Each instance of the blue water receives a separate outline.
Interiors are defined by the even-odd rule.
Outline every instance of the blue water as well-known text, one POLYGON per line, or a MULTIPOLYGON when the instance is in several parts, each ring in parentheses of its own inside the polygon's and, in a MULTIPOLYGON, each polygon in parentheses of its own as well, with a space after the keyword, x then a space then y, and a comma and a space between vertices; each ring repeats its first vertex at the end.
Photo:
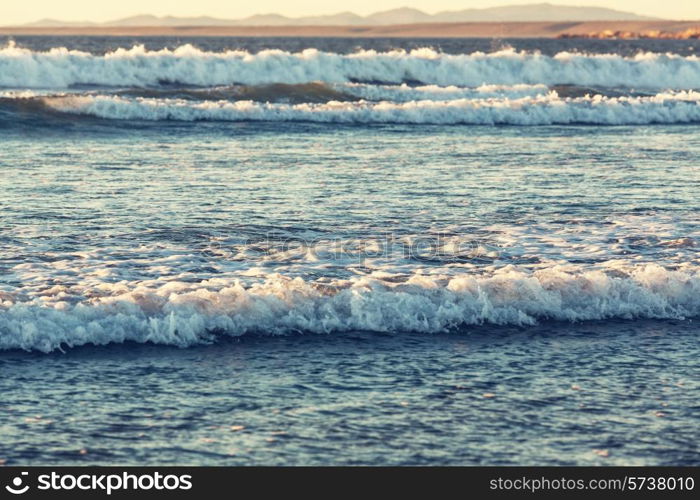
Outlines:
POLYGON ((9 41, 0 54, 0 458, 10 464, 551 464, 652 465, 697 464, 698 319, 700 315, 700 62, 698 41, 215 39, 26 38, 9 41))

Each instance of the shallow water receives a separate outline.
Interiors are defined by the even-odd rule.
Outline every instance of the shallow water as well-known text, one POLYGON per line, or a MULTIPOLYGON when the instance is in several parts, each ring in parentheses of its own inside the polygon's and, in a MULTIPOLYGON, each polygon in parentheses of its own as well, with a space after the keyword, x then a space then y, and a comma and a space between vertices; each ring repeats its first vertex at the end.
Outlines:
POLYGON ((697 465, 697 336, 700 331, 694 321, 592 323, 585 325, 547 325, 531 328, 479 328, 451 335, 348 333, 329 336, 245 337, 240 340, 187 349, 132 345, 77 349, 60 356, 1 353, 2 370, 13 378, 2 377, 2 454, 10 464, 156 464, 401 465, 650 465, 697 465))
POLYGON ((11 464, 117 463, 124 464, 697 464, 697 321, 700 316, 700 93, 700 64, 696 42, 507 41, 469 40, 406 41, 378 40, 20 38, 0 51, 0 390, 0 458, 11 464))

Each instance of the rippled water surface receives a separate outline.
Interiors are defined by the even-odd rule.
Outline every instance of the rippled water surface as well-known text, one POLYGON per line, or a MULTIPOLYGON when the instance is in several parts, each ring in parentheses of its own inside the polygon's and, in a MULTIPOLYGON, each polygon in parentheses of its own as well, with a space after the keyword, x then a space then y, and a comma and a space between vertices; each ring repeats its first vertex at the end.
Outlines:
POLYGON ((13 381, 3 378, 3 452, 12 463, 113 464, 151 464, 404 465, 662 465, 697 464, 697 325, 689 322, 612 323, 571 326, 550 325, 526 329, 484 327, 449 335, 351 333, 324 337, 245 338, 238 342, 186 349, 124 345, 108 349, 86 348, 58 356, 4 354, 2 369, 13 374, 13 381))
POLYGON ((0 51, 0 452, 7 464, 119 463, 126 464, 697 464, 698 319, 700 315, 700 64, 696 42, 376 40, 18 38, 0 51))

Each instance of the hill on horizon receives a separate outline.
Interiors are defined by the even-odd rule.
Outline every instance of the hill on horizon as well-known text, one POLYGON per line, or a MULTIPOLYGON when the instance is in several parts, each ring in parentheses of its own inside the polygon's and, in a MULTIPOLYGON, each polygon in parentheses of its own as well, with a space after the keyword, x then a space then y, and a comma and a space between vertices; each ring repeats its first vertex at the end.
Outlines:
POLYGON ((292 18, 277 14, 259 14, 240 19, 220 19, 208 16, 186 17, 139 15, 103 23, 66 21, 46 19, 23 25, 27 27, 65 27, 88 26, 131 27, 221 26, 307 26, 364 25, 369 26, 407 24, 463 22, 536 22, 629 21, 656 20, 654 18, 608 8, 579 6, 565 6, 546 3, 439 12, 432 15, 416 9, 406 7, 377 12, 364 17, 351 12, 343 12, 335 14, 292 18))

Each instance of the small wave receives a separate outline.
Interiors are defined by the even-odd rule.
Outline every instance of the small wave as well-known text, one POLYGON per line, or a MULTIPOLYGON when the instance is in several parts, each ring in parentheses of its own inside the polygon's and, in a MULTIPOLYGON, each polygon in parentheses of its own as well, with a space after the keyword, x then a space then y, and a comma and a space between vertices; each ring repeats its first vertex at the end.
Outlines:
POLYGON ((443 87, 435 85, 412 87, 406 84, 396 85, 342 84, 335 87, 346 93, 365 100, 378 101, 406 102, 423 100, 436 101, 441 101, 461 99, 511 98, 533 97, 549 93, 549 88, 545 85, 529 85, 525 84, 513 85, 482 85, 478 87, 463 87, 451 86, 443 87))
MULTIPOLYGON (((420 100, 440 101, 473 98, 496 98, 500 97, 517 98, 547 94, 550 89, 545 85, 483 85, 475 88, 451 86, 445 87, 434 85, 413 87, 406 84, 398 85, 379 85, 352 83, 340 84, 327 84, 322 81, 300 84, 283 84, 239 85, 205 88, 133 88, 115 91, 115 94, 126 97, 166 98, 192 100, 248 100, 260 102, 303 103, 324 103, 330 101, 355 101, 359 100, 405 102, 420 100)), ((595 93, 586 88, 587 93, 604 94, 605 89, 598 89, 595 93)))
POLYGON ((321 104, 282 104, 247 101, 209 101, 195 102, 173 99, 129 98, 110 96, 68 96, 39 98, 51 109, 67 113, 88 115, 107 119, 160 121, 165 120, 190 121, 206 120, 215 121, 297 121, 370 124, 376 123, 421 124, 518 125, 581 124, 614 125, 694 123, 700 122, 700 92, 679 92, 658 94, 652 97, 630 97, 608 98, 600 96, 561 99, 556 93, 541 96, 516 99, 461 99, 450 101, 414 101, 402 103, 384 102, 346 102, 332 101, 321 104))
POLYGON ((257 85, 241 85, 207 88, 162 89, 152 88, 147 89, 137 88, 116 91, 116 95, 127 97, 139 97, 165 99, 200 100, 248 100, 262 102, 297 103, 324 103, 330 101, 349 101, 358 100, 360 98, 345 90, 342 86, 335 87, 319 82, 300 84, 287 84, 281 83, 257 85))
POLYGON ((38 52, 10 45, 0 50, 0 86, 18 88, 66 88, 77 85, 126 86, 156 86, 166 83, 205 86, 241 84, 252 85, 282 83, 294 84, 321 81, 332 83, 360 82, 394 84, 413 82, 429 85, 476 87, 485 84, 513 85, 518 84, 570 84, 594 86, 644 87, 652 89, 694 89, 700 83, 700 57, 648 53, 630 57, 562 52, 552 57, 536 53, 517 52, 511 49, 493 53, 476 52, 471 54, 452 55, 425 48, 408 52, 399 50, 389 52, 363 51, 347 55, 324 52, 314 49, 292 54, 281 50, 265 50, 255 54, 244 51, 206 52, 186 44, 174 50, 147 51, 142 45, 127 49, 121 48, 102 56, 63 48, 38 52))
POLYGON ((0 349, 22 349, 46 352, 79 345, 119 343, 127 341, 146 342, 184 347, 214 341, 217 335, 239 336, 248 333, 281 334, 299 331, 321 333, 360 330, 387 332, 441 332, 470 325, 532 325, 544 320, 577 321, 609 319, 649 319, 688 318, 700 314, 700 275, 697 270, 669 271, 657 265, 636 267, 624 275, 554 267, 531 272, 508 266, 489 276, 457 275, 450 278, 417 274, 404 283, 394 284, 369 277, 360 277, 335 286, 323 285, 277 275, 264 282, 247 287, 235 280, 218 279, 194 283, 173 282, 154 288, 139 285, 129 290, 124 284, 102 285, 99 290, 85 290, 86 300, 76 303, 65 302, 59 289, 53 299, 45 291, 40 301, 14 302, 11 294, 0 293, 0 349))

